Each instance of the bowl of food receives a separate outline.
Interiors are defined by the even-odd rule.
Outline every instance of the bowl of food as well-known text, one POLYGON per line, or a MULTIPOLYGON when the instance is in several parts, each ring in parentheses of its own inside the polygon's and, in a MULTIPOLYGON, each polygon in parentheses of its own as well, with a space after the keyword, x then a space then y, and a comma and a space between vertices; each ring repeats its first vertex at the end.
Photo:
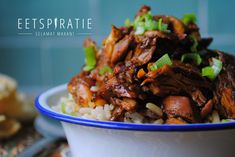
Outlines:
POLYGON ((191 14, 185 15, 182 20, 172 16, 160 15, 152 15, 148 6, 142 6, 136 15, 133 22, 127 19, 124 26, 118 28, 113 26, 110 34, 103 42, 102 46, 99 50, 94 41, 88 38, 84 41, 85 63, 79 74, 73 77, 68 84, 62 85, 51 89, 40 95, 36 100, 36 106, 41 113, 61 121, 72 152, 73 157, 99 157, 104 156, 121 157, 141 157, 145 156, 152 157, 160 156, 165 157, 172 156, 176 157, 219 156, 225 156, 232 157, 234 153, 233 146, 235 142, 235 61, 235 56, 216 50, 208 49, 213 38, 201 38, 199 29, 195 22, 195 16, 191 14))

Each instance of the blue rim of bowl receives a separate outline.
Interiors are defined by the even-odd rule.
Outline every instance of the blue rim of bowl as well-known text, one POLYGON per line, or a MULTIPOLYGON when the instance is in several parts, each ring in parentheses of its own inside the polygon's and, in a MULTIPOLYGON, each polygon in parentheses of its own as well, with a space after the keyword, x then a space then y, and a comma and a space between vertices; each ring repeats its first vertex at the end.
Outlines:
POLYGON ((48 98, 54 94, 59 91, 66 90, 66 85, 61 85, 56 87, 55 87, 43 93, 36 98, 35 103, 36 108, 43 114, 58 120, 63 121, 69 123, 80 125, 92 127, 110 129, 125 130, 146 131, 183 131, 181 132, 190 131, 204 131, 215 130, 234 129, 235 127, 235 121, 223 123, 208 123, 186 124, 181 124, 177 125, 171 124, 137 124, 120 122, 106 121, 101 121, 95 120, 85 119, 64 114, 54 111, 48 107, 44 106, 48 104, 43 104, 42 99, 48 98))

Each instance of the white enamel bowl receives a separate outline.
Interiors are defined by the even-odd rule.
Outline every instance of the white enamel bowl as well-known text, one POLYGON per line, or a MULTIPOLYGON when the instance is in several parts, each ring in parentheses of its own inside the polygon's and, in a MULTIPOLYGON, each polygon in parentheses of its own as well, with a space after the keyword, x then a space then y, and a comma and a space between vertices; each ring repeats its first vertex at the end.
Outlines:
POLYGON ((62 85, 51 89, 40 95, 35 101, 37 109, 43 114, 61 121, 63 127, 72 153, 73 157, 223 157, 235 157, 235 122, 211 124, 196 124, 178 125, 156 124, 134 124, 118 122, 113 122, 90 120, 74 117, 53 111, 50 106, 56 105, 60 97, 65 96, 67 93, 66 85, 62 85))

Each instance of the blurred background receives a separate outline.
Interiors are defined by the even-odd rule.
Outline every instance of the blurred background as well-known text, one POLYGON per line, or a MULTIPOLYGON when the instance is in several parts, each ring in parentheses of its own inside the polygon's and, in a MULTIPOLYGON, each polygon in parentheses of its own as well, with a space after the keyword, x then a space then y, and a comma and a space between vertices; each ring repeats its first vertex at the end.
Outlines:
POLYGON ((142 4, 151 5, 153 14, 168 14, 181 18, 184 13, 195 13, 197 16, 197 22, 201 30, 202 36, 210 36, 214 37, 214 41, 210 48, 214 49, 218 49, 235 54, 235 33, 233 15, 235 15, 235 0, 226 0, 226 2, 219 0, 130 0, 120 0, 116 1, 106 0, 43 0, 39 1, 31 0, 25 0, 21 1, 13 0, 0 0, 0 72, 8 75, 14 78, 18 81, 20 89, 26 91, 41 91, 52 86, 68 82, 72 76, 78 73, 84 62, 82 47, 82 42, 86 36, 84 35, 69 37, 47 37, 25 36, 19 36, 17 28, 17 18, 20 17, 24 18, 29 17, 41 18, 54 17, 68 18, 71 17, 91 17, 93 20, 93 27, 91 36, 99 45, 104 38, 108 35, 112 24, 121 26, 127 17, 132 19, 142 4))

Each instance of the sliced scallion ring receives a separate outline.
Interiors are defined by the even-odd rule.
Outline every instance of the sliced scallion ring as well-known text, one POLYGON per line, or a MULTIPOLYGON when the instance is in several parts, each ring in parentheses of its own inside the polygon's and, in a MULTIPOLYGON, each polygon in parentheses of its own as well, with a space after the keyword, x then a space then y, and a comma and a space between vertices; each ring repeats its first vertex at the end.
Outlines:
POLYGON ((168 54, 165 54, 160 58, 154 63, 152 63, 154 64, 150 66, 150 70, 152 70, 152 71, 157 69, 158 68, 163 67, 165 65, 172 65, 172 62, 168 54))
POLYGON ((187 24, 192 23, 196 23, 196 15, 194 14, 185 14, 182 19, 183 23, 187 25, 187 24))
POLYGON ((99 74, 102 75, 104 75, 106 73, 112 73, 114 71, 107 65, 103 66, 99 71, 99 74))
POLYGON ((185 62, 184 61, 189 59, 192 60, 193 60, 196 65, 200 65, 202 61, 202 60, 199 54, 197 53, 186 53, 188 54, 183 54, 181 57, 181 62, 185 62))
POLYGON ((90 71, 94 69, 96 65, 96 56, 94 48, 91 46, 87 47, 84 48, 85 56, 85 62, 86 64, 84 68, 82 68, 86 71, 90 71))
POLYGON ((202 68, 202 76, 205 76, 212 80, 214 80, 220 72, 222 69, 222 63, 219 59, 213 58, 212 59, 212 64, 213 65, 202 68))

